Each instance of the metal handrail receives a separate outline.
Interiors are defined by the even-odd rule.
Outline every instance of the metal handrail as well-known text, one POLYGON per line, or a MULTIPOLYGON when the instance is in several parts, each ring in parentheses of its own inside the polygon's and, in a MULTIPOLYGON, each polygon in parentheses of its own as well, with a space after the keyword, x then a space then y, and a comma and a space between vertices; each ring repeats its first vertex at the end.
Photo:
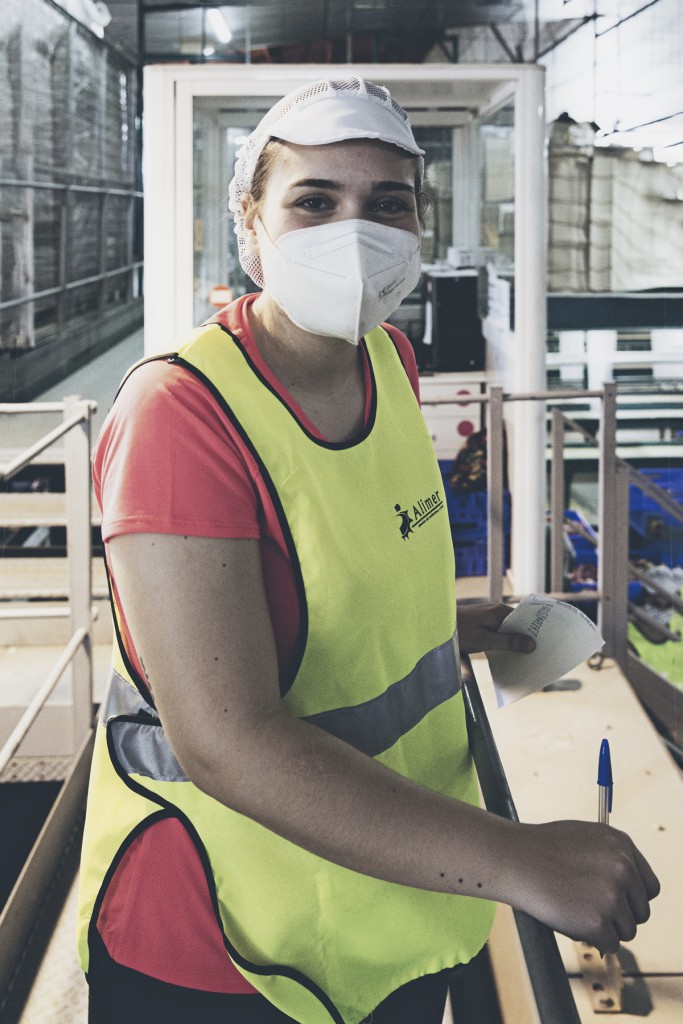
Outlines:
POLYGON ((56 286, 13 299, 0 302, 0 311, 16 307, 70 291, 113 278, 143 267, 144 261, 133 261, 120 267, 56 286))
MULTIPOLYGON (((540 392, 503 392, 503 401, 545 401, 594 398, 604 398, 604 392, 600 390, 567 391, 553 390, 540 392)), ((421 407, 445 405, 461 405, 475 403, 486 405, 490 400, 489 393, 460 395, 450 398, 421 400, 421 407)))
MULTIPOLYGON (((61 411, 65 420, 0 469, 0 480, 9 480, 59 438, 66 437, 64 459, 66 483, 68 552, 69 556, 69 608, 10 609, 0 612, 0 619, 24 619, 70 618, 72 634, 62 653, 0 751, 0 774, 16 752, 46 701, 67 667, 72 666, 72 691, 74 739, 78 746, 92 725, 92 652, 90 484, 90 423, 97 404, 71 395, 61 403, 46 403, 30 411, 61 411)), ((6 411, 3 403, 0 412, 6 411)))
POLYGON ((0 481, 8 481, 53 443, 85 419, 89 417, 90 413, 81 412, 75 415, 45 435, 4 467, 0 467, 0 481))
MULTIPOLYGON (((580 1018, 574 1001, 569 982, 553 931, 523 911, 513 910, 515 920, 541 1024, 580 1024, 580 1018)), ((470 745, 485 805, 488 811, 515 822, 519 819, 469 657, 462 655, 462 685, 470 745)))
POLYGON ((73 635, 55 664, 0 751, 0 776, 21 744, 40 711, 67 668, 71 663, 77 651, 87 638, 88 634, 84 628, 79 628, 73 635))

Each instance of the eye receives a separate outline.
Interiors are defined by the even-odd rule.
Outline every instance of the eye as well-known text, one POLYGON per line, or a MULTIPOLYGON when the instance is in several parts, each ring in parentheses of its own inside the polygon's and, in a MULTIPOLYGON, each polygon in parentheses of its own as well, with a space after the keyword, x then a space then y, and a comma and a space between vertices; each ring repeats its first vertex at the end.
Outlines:
POLYGON ((297 209, 301 209, 308 212, 315 213, 325 212, 332 208, 332 204, 328 197, 319 195, 317 196, 305 196, 300 199, 294 204, 297 209))
POLYGON ((398 214, 413 210, 413 204, 399 198, 391 196, 376 201, 373 205, 373 211, 386 214, 398 214))

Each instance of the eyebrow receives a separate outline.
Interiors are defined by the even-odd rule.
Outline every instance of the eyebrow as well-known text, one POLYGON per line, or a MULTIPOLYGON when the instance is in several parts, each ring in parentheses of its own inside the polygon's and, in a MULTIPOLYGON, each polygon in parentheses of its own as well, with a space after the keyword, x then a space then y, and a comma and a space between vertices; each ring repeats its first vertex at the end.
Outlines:
MULTIPOLYGON (((343 186, 336 182, 328 179, 306 178, 298 181, 292 184, 289 188, 316 188, 340 192, 343 191, 343 186)), ((406 183, 388 180, 383 180, 373 184, 372 191, 402 191, 414 193, 414 186, 406 183)))

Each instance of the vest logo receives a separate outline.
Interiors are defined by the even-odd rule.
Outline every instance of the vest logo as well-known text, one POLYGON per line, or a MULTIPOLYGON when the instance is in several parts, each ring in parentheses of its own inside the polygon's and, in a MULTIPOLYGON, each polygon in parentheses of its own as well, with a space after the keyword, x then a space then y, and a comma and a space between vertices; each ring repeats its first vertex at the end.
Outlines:
POLYGON ((414 530, 422 526, 441 510, 445 506, 439 490, 424 499, 420 499, 410 508, 402 509, 400 504, 395 504, 394 508, 399 522, 400 535, 403 540, 408 539, 414 530))

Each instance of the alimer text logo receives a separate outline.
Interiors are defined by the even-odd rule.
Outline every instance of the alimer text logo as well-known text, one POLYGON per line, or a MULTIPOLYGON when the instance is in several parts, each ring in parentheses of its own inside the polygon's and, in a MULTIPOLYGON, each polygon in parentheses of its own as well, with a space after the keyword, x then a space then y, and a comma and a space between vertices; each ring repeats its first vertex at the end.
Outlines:
POLYGON ((418 499, 411 507, 402 508, 397 502, 394 507, 399 523, 400 536, 404 540, 410 538, 414 531, 432 519, 444 506, 444 502, 439 490, 427 497, 418 499))

